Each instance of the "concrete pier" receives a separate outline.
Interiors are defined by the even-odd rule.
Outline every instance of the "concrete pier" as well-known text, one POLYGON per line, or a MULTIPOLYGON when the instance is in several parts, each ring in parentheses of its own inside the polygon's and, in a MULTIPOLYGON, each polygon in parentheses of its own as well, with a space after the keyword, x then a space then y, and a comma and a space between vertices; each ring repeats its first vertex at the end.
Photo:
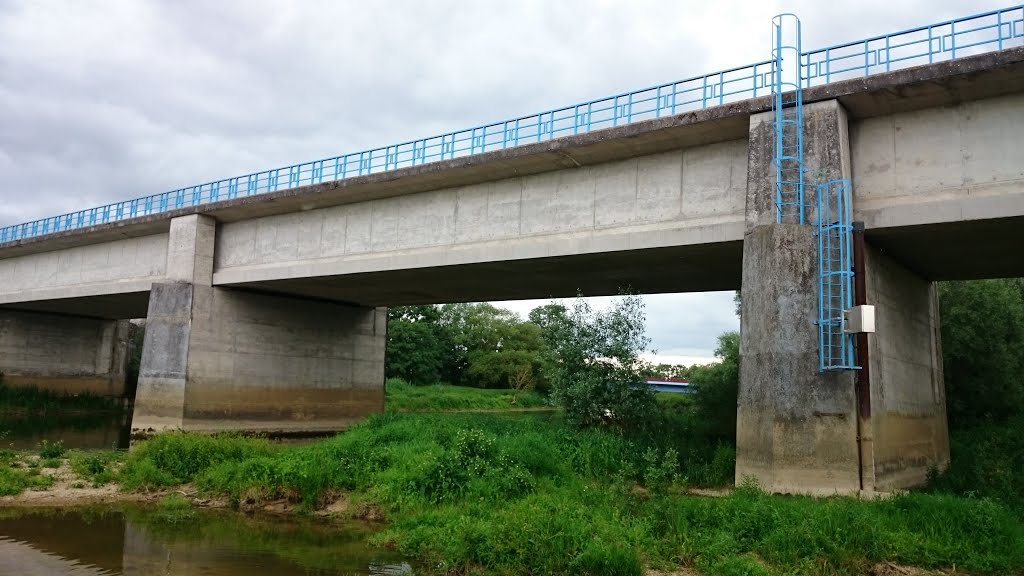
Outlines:
MULTIPOLYGON (((752 476, 768 491, 819 494, 870 492, 921 484, 930 466, 942 466, 949 461, 938 337, 938 314, 934 286, 875 248, 867 251, 864 274, 867 286, 867 303, 877 305, 878 332, 867 337, 867 350, 858 352, 858 359, 868 358, 869 398, 861 409, 855 387, 856 372, 819 372, 817 320, 818 248, 811 224, 775 224, 775 175, 772 157, 774 134, 770 113, 751 116, 746 231, 744 242, 741 336, 742 357, 738 405, 736 482, 752 476)), ((852 177, 847 112, 834 100, 805 105, 805 171, 814 183, 852 177)), ((806 186, 807 204, 817 206, 815 186, 806 186)), ((808 223, 818 218, 814 210, 807 210, 808 223)))
POLYGON ((66 394, 90 393, 105 396, 119 397, 124 395, 128 329, 128 322, 78 316, 7 310, 0 310, 0 369, 5 384, 12 387, 36 387, 43 390, 66 394))
POLYGON ((211 286, 216 224, 208 218, 194 215, 172 221, 167 266, 175 282, 158 283, 152 286, 132 432, 147 433, 166 429, 307 432, 339 430, 384 407, 384 357, 386 342, 386 308, 359 307, 319 300, 255 293, 211 286))

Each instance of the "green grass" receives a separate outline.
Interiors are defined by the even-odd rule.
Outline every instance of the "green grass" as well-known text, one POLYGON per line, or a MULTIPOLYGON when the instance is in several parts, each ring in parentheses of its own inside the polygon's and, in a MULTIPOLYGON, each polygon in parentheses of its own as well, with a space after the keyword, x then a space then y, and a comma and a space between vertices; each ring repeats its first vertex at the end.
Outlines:
POLYGON ((386 407, 389 412, 465 411, 481 410, 502 410, 552 407, 543 396, 534 392, 518 392, 507 389, 483 389, 443 384, 424 386, 414 386, 400 379, 392 378, 386 382, 386 407))
POLYGON ((373 543, 414 558, 431 571, 466 574, 640 574, 644 566, 663 568, 688 565, 706 574, 862 574, 878 561, 932 568, 951 567, 977 574, 1004 574, 1024 570, 1024 524, 1010 509, 993 499, 934 494, 914 494, 868 502, 847 498, 818 499, 770 496, 748 487, 721 498, 694 497, 683 490, 690 483, 731 483, 733 454, 727 446, 714 447, 692 433, 695 425, 685 414, 668 411, 648 435, 627 436, 614 431, 575 431, 559 415, 457 414, 384 414, 329 440, 301 446, 276 446, 259 439, 168 434, 149 440, 130 454, 121 475, 140 487, 190 482, 205 494, 225 495, 235 502, 287 498, 307 509, 317 508, 341 492, 349 493, 352 509, 376 505, 388 520, 386 530, 371 537, 373 543))
POLYGON ((117 399, 105 397, 90 393, 84 393, 76 395, 67 395, 43 390, 33 387, 8 387, 0 378, 0 411, 9 412, 48 413, 67 411, 75 411, 95 413, 118 413, 124 410, 122 405, 117 399))
POLYGON ((73 472, 81 479, 89 482, 95 487, 105 485, 118 479, 118 469, 120 465, 127 456, 127 452, 116 450, 73 450, 68 455, 68 461, 73 472))
POLYGON ((53 485, 53 478, 41 474, 39 466, 31 467, 26 467, 17 464, 15 459, 9 459, 0 457, 0 496, 17 495, 27 489, 43 489, 53 485))

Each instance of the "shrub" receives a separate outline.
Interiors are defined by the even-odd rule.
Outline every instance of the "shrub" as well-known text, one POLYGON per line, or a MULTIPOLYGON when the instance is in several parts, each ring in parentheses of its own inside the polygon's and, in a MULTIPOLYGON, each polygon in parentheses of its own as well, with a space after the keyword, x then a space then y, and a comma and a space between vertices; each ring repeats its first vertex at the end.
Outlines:
POLYGON ((165 486, 190 482, 201 472, 218 463, 238 461, 269 454, 271 450, 270 444, 265 439, 249 438, 229 434, 211 435, 180 433, 169 433, 160 435, 146 441, 131 453, 122 470, 122 482, 129 488, 165 486))
POLYGON ((44 439, 40 444, 39 456, 44 459, 55 459, 62 458, 66 451, 62 441, 50 442, 44 439))
POLYGON ((622 428, 638 428, 648 421, 657 408, 652 390, 647 386, 643 376, 640 355, 649 341, 644 334, 645 319, 642 300, 636 296, 627 296, 616 302, 607 312, 594 312, 583 299, 578 299, 564 320, 566 326, 553 351, 559 361, 554 364, 554 398, 563 408, 567 419, 579 428, 612 425, 622 428))

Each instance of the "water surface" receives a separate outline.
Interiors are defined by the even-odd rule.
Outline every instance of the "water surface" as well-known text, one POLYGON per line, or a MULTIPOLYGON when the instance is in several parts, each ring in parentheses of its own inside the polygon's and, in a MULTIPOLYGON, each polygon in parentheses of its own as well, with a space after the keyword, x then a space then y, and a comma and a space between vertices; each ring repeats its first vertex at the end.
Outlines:
POLYGON ((410 566, 394 553, 371 548, 364 544, 371 528, 360 525, 337 525, 321 519, 299 519, 274 516, 249 516, 234 512, 197 510, 171 513, 150 508, 128 507, 120 509, 72 509, 0 510, 0 575, 83 575, 131 575, 281 576, 302 575, 307 576, 411 574, 410 566))
POLYGON ((38 414, 18 412, 0 412, 0 448, 10 447, 21 450, 35 450, 43 439, 53 442, 62 441, 67 448, 94 449, 128 448, 130 438, 131 412, 121 413, 94 413, 69 411, 61 414, 52 413, 38 414))

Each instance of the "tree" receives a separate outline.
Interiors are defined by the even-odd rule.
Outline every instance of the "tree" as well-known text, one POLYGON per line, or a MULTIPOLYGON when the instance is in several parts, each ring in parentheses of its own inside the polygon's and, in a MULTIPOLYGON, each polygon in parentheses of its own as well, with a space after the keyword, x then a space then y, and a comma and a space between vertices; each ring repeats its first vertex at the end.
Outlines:
POLYGON ((443 371, 448 354, 450 337, 446 334, 439 322, 440 312, 436 306, 397 306, 389 309, 388 338, 386 361, 386 373, 388 377, 402 378, 413 384, 420 385, 432 384, 441 381, 443 371))
POLYGON ((1024 283, 1019 279, 940 283, 939 289, 943 361, 948 412, 951 427, 966 427, 987 419, 1002 419, 1024 412, 1024 283))
POLYGON ((655 411, 653 391, 647 386, 642 373, 644 366, 640 356, 649 342, 645 334, 645 318, 643 301, 637 296, 627 296, 616 302, 608 311, 596 312, 582 298, 578 298, 565 317, 564 338, 553 340, 558 361, 554 367, 554 397, 562 406, 569 421, 580 427, 612 425, 624 428, 640 427, 655 411))
POLYGON ((511 378, 517 373, 521 378, 524 372, 528 372, 534 386, 541 390, 546 389, 546 345, 541 328, 532 323, 523 321, 514 312, 485 303, 442 305, 440 322, 446 332, 451 334, 452 347, 449 352, 450 357, 445 370, 445 375, 450 383, 487 388, 511 388, 511 378))
POLYGON ((719 335, 715 356, 721 360, 717 363, 691 367, 690 382, 696 393, 695 400, 696 409, 708 435, 735 442, 739 375, 740 349, 740 334, 733 331, 719 335))

